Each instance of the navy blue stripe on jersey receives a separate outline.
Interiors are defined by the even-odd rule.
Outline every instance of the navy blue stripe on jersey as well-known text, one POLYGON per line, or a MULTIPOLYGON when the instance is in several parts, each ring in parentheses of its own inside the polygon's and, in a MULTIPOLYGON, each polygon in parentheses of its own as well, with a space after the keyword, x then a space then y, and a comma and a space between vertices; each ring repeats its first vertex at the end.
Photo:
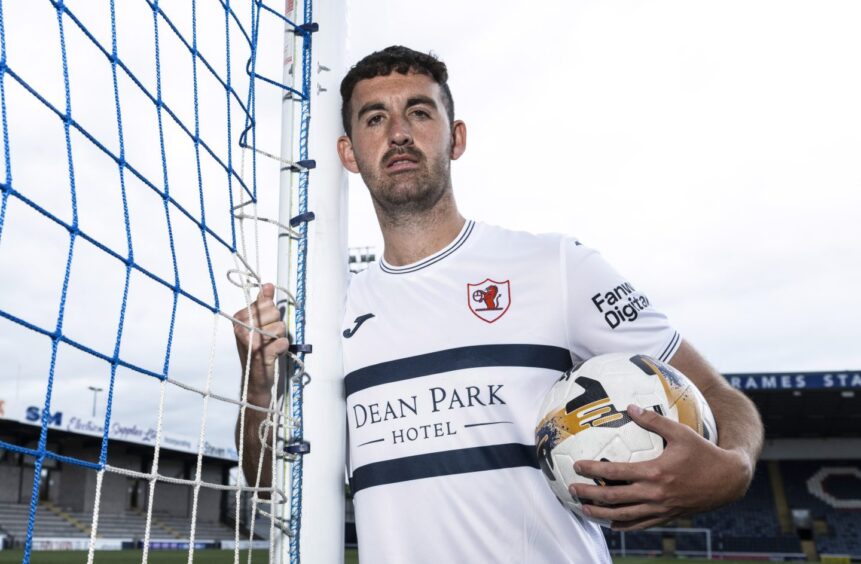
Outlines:
POLYGON ((418 263, 401 268, 387 265, 384 260, 380 260, 379 264, 382 271, 392 274, 402 274, 414 272, 427 267, 445 258, 454 252, 463 245, 473 231, 475 225, 474 221, 470 220, 461 234, 449 247, 434 255, 418 263))
POLYGON ((394 360, 368 366, 354 371, 345 376, 345 387, 347 396, 362 390, 372 387, 419 377, 465 369, 488 367, 518 367, 541 368, 563 372, 572 367, 571 355, 567 349, 546 345, 520 344, 496 344, 454 348, 421 355, 394 360))
POLYGON ((659 360, 663 361, 667 361, 672 354, 675 350, 678 343, 680 339, 680 334, 675 330, 673 336, 669 343, 665 349, 660 355, 659 360))
POLYGON ((351 481, 351 489, 354 494, 360 490, 376 486, 418 479, 518 467, 539 468, 537 457, 534 446, 516 443, 510 443, 445 451, 405 457, 368 464, 354 469, 351 481))

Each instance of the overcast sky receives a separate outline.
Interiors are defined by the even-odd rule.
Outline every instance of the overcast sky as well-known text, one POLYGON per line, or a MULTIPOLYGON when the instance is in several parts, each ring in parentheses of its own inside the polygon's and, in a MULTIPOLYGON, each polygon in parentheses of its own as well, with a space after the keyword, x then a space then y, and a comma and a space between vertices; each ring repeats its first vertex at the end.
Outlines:
MULTIPOLYGON (((569 233, 597 249, 669 316, 683 334, 724 372, 859 369, 861 358, 861 182, 861 4, 854 2, 744 1, 578 2, 435 2, 418 9, 414 3, 368 0, 350 7, 349 57, 351 61, 396 42, 437 54, 448 64, 457 117, 467 123, 468 143, 464 157, 453 165, 455 194, 466 217, 514 228, 569 233)), ((359 178, 351 184, 351 244, 381 244, 370 203, 359 178)))
MULTIPOLYGON (((395 42, 438 54, 448 65, 457 116, 468 124, 468 151, 453 167, 456 198, 466 217, 522 230, 565 232, 596 248, 669 316, 680 331, 723 372, 861 369, 861 220, 861 34, 861 3, 821 1, 495 2, 363 0, 349 4, 349 62, 395 42)), ((0 247, 0 308, 53 332, 56 322, 69 241, 69 233, 10 197, 0 247)), ((5 80, 14 186, 66 222, 72 219, 65 140, 60 120, 7 76, 5 80)), ((125 270, 123 264, 80 240, 76 243, 63 333, 109 356, 115 347, 125 270)), ((49 3, 4 3, 8 64, 61 110, 65 107, 56 15, 49 3)), ((173 377, 203 387, 212 349, 216 392, 236 396, 237 366, 229 324, 221 320, 212 346, 213 314, 181 299, 171 351, 173 377)), ((116 165, 77 133, 72 132, 80 227, 124 256, 127 245, 116 165)), ((119 148, 110 64, 67 19, 71 98, 75 118, 114 152, 119 148)), ((164 366, 172 293, 140 273, 133 273, 120 356, 157 373, 164 366)), ((50 356, 49 339, 0 319, 1 399, 17 410, 43 399, 50 356)), ((135 261, 170 282, 174 281, 163 203, 150 188, 126 173, 135 261)), ((156 110, 123 75, 119 76, 127 159, 157 185, 162 177, 156 110)), ((56 361, 55 404, 71 412, 90 414, 93 395, 86 386, 109 387, 108 364, 64 345, 56 361)), ((119 54, 150 90, 155 91, 152 15, 143 3, 122 3, 117 22, 119 54)), ((162 23, 160 33, 164 97, 188 126, 194 126, 190 55, 162 23)), ((171 215, 182 287, 211 303, 213 293, 198 228, 174 209, 171 215)), ((172 196, 199 217, 195 152, 186 135, 165 117, 166 148, 172 196)), ((155 426, 158 381, 120 369, 115 417, 155 426)), ((224 91, 199 67, 201 135, 226 160, 224 91)), ((207 157, 203 158, 207 224, 228 242, 232 239, 224 173, 207 157)), ((383 247, 366 191, 355 176, 350 185, 350 244, 383 247)), ((259 147, 277 153, 281 92, 261 85, 257 95, 259 147)), ((191 394, 171 387, 167 400, 167 427, 195 438, 202 403, 191 394)), ((224 248, 210 240, 209 252, 222 309, 231 313, 243 305, 242 293, 226 282, 234 261, 224 248)), ((223 16, 199 6, 200 49, 224 76, 223 16)), ((258 72, 280 77, 281 31, 276 21, 264 18, 258 72)), ((107 1, 69 3, 108 49, 111 35, 107 1)), ((262 213, 273 211, 279 164, 261 160, 258 172, 262 213)), ((209 407, 211 427, 229 443, 234 407, 214 401, 209 407)), ((234 88, 245 93, 243 39, 235 29, 231 36, 234 88)), ((262 225, 262 278, 274 280, 274 230, 262 225)), ((163 6, 190 39, 190 16, 179 2, 163 6)), ((232 101, 233 147, 244 122, 236 102, 232 101)), ((104 417, 103 394, 96 412, 104 417)))

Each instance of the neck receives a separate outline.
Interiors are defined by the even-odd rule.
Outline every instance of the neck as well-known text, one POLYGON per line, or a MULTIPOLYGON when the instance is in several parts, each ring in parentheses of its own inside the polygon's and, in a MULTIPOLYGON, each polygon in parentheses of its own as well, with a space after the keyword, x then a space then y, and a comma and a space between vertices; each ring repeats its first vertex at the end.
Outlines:
POLYGON ((466 221, 459 213, 451 191, 449 190, 432 209, 412 215, 408 218, 401 218, 397 221, 385 221, 377 208, 377 212, 384 241, 384 257, 386 262, 394 266, 402 266, 416 262, 441 250, 454 240, 466 221))

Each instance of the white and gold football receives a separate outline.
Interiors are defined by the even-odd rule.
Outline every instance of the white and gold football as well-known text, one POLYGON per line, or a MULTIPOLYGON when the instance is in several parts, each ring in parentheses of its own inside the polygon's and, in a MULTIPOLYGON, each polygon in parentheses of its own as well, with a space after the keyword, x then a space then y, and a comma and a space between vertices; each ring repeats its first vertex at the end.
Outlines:
POLYGON ((634 462, 650 460, 659 456, 665 447, 664 438, 637 425, 626 412, 628 405, 634 404, 686 425, 713 443, 717 443, 717 428, 710 408, 700 392, 688 378, 671 366, 646 355, 614 353, 594 357, 564 373, 548 392, 542 405, 535 433, 536 449, 540 467, 554 493, 567 508, 585 518, 581 511, 581 502, 569 492, 569 485, 579 483, 607 486, 612 484, 578 475, 574 470, 575 461, 584 459, 617 462, 634 462))

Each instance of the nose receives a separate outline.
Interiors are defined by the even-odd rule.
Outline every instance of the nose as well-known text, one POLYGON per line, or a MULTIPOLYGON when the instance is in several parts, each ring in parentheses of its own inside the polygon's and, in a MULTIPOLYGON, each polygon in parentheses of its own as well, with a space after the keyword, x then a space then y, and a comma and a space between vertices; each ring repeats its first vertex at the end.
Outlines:
POLYGON ((390 120, 389 140, 390 146, 407 146, 412 144, 412 136, 409 122, 405 119, 398 117, 396 117, 390 120))

